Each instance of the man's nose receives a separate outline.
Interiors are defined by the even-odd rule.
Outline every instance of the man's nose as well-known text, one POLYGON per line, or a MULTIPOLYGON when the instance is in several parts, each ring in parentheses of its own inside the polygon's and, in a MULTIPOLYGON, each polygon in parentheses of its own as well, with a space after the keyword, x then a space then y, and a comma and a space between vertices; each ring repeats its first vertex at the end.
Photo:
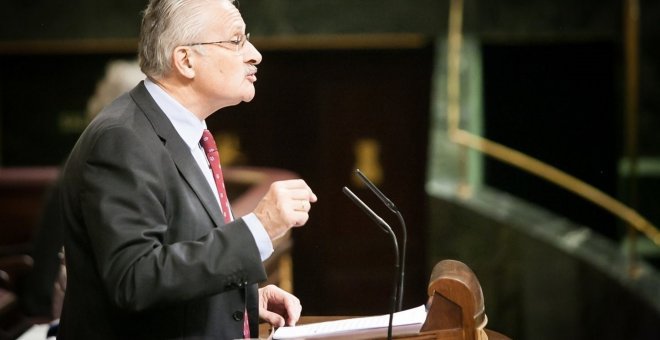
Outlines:
POLYGON ((249 41, 247 41, 245 45, 245 52, 244 54, 245 58, 245 62, 251 64, 256 65, 260 63, 262 59, 262 55, 260 53, 253 44, 249 41))

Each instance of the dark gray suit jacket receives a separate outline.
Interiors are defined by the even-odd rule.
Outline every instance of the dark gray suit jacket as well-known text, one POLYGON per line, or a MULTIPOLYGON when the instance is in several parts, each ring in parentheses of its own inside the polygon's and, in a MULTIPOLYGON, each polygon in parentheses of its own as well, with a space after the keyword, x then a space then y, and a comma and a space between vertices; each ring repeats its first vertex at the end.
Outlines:
POLYGON ((266 279, 258 248, 245 223, 240 219, 224 225, 218 203, 190 151, 173 126, 148 93, 142 82, 136 88, 119 98, 101 112, 80 137, 68 160, 62 175, 60 193, 60 211, 66 230, 65 246, 68 281, 58 339, 230 339, 242 337, 243 309, 248 308, 252 334, 258 335, 258 308, 257 283, 266 279))

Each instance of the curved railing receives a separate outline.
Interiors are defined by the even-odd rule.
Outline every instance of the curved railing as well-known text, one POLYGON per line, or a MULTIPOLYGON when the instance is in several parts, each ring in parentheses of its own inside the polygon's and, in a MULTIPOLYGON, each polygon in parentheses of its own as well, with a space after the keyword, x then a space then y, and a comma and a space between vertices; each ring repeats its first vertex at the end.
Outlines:
POLYGON ((451 0, 449 13, 447 90, 448 98, 447 106, 448 132, 449 137, 452 142, 481 152, 489 156, 545 179, 592 202, 618 217, 640 232, 644 234, 657 245, 660 246, 660 230, 634 210, 609 195, 577 178, 541 161, 523 153, 459 128, 460 116, 460 64, 462 41, 463 0, 451 0))

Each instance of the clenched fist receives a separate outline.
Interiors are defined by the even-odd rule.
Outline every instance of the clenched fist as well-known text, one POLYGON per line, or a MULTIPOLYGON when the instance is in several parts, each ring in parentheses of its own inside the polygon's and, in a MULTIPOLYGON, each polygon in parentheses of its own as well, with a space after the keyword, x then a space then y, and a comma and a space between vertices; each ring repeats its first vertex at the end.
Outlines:
POLYGON ((317 197, 303 179, 290 180, 280 181, 272 183, 267 193, 255 208, 254 213, 264 226, 271 240, 274 240, 282 236, 292 227, 298 227, 304 225, 307 221, 309 217, 309 211, 312 203, 317 201, 317 197))

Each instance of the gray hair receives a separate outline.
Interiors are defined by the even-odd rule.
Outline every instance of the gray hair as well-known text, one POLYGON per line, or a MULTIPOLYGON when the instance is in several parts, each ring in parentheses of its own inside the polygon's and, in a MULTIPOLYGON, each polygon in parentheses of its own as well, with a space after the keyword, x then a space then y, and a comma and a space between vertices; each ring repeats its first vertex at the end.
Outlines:
POLYGON ((173 50, 179 45, 191 43, 202 34, 207 25, 207 4, 219 1, 228 1, 236 6, 236 2, 232 0, 150 0, 148 5, 143 14, 138 50, 138 56, 140 67, 143 73, 151 77, 157 78, 167 74, 171 71, 171 60, 173 50))

